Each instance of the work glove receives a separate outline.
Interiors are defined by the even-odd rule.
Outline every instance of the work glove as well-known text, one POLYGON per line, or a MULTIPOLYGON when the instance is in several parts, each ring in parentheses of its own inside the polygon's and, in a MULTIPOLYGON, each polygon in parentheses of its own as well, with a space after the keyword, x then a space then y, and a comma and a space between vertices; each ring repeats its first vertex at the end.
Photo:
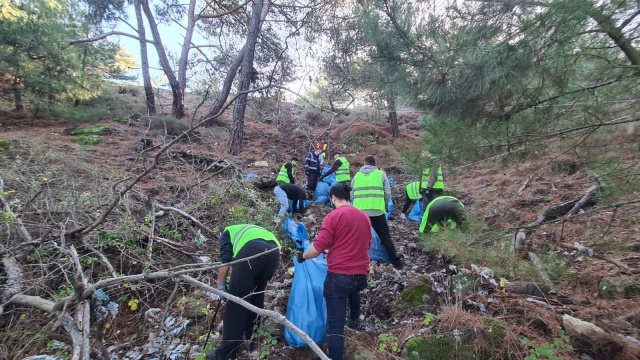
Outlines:
POLYGON ((304 251, 303 250, 299 250, 297 255, 297 259, 299 263, 303 263, 306 259, 303 256, 304 251))
POLYGON ((218 283, 217 285, 217 289, 220 291, 227 293, 228 293, 226 283, 218 283))

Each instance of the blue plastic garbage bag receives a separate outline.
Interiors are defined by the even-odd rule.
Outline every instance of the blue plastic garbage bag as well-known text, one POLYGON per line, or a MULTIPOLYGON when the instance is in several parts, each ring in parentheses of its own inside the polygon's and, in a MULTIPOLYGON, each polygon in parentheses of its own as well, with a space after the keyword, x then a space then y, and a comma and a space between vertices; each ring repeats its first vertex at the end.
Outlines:
POLYGON ((385 218, 388 220, 392 215, 392 213, 394 209, 394 204, 392 199, 390 196, 387 206, 387 211, 385 215, 385 218))
MULTIPOLYGON (((330 175, 324 178, 323 178, 322 182, 323 182, 331 186, 336 183, 336 181, 335 172, 330 175)), ((323 169, 322 174, 323 175, 329 171, 331 167, 331 166, 328 165, 323 169)))
POLYGON ((424 211, 422 208, 422 201, 419 199, 417 199, 408 217, 408 219, 414 221, 421 222, 423 217, 424 211))
POLYGON ((285 235, 288 238, 293 242, 297 249, 304 249, 305 243, 309 243, 309 236, 306 228, 303 223, 297 223, 290 215, 283 223, 282 228, 285 235))
MULTIPOLYGON (((293 201, 289 200, 289 207, 287 211, 291 213, 293 212, 293 201)), ((307 209, 310 203, 311 203, 310 200, 304 200, 303 205, 305 210, 306 209, 307 209)))
POLYGON ((394 185, 395 183, 395 179, 393 178, 388 178, 388 181, 390 185, 394 185))
MULTIPOLYGON (((315 343, 320 344, 325 342, 325 335, 327 316, 325 299, 323 295, 323 289, 327 271, 327 263, 324 255, 320 255, 319 257, 307 260, 302 263, 298 263, 297 258, 294 258, 294 275, 293 282, 289 297, 286 314, 286 319, 290 321, 308 335, 315 343)), ((293 347, 306 347, 307 345, 300 337, 288 328, 285 328, 284 336, 289 345, 293 347)), ((310 244, 307 239, 305 247, 306 249, 310 244)))
POLYGON ((369 252, 370 261, 376 261, 385 263, 389 263, 391 262, 387 254, 386 250, 381 243, 381 239, 380 238, 373 228, 371 228, 372 242, 370 247, 369 252))
POLYGON ((330 188, 328 184, 324 182, 318 182, 315 192, 315 202, 319 203, 323 203, 328 205, 331 206, 331 204, 329 194, 329 188, 330 188))

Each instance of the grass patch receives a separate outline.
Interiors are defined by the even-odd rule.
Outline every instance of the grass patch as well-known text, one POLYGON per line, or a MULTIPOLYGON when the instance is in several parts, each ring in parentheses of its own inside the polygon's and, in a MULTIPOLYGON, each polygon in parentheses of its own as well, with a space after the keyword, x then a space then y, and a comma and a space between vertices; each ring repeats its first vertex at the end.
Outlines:
POLYGON ((472 214, 467 214, 467 221, 463 230, 455 229, 442 229, 438 232, 422 234, 421 241, 427 250, 440 253, 445 257, 452 259, 459 264, 467 266, 473 264, 485 266, 492 269, 496 277, 510 278, 512 273, 519 277, 537 278, 537 274, 531 265, 513 253, 513 235, 490 229, 483 223, 474 218, 472 214))
POLYGON ((547 272, 552 281, 575 281, 580 279, 581 275, 577 272, 573 271, 565 265, 563 260, 551 252, 549 248, 545 246, 538 251, 537 254, 542 261, 544 270, 547 272))

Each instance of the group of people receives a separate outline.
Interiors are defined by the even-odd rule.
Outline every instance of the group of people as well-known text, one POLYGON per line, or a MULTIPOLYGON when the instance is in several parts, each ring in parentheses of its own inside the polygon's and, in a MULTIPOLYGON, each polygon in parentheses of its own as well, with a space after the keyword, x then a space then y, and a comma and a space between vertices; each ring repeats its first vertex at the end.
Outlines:
MULTIPOLYGON (((328 270, 324 285, 323 295, 326 299, 327 313, 326 333, 330 357, 335 360, 343 360, 344 342, 344 324, 357 329, 359 325, 360 307, 360 292, 366 288, 369 265, 369 257, 368 253, 372 240, 370 229, 372 225, 371 217, 351 204, 352 193, 359 193, 348 184, 338 183, 330 188, 330 199, 334 210, 327 215, 315 240, 306 251, 300 251, 296 257, 299 263, 326 253, 328 270), (350 309, 348 325, 346 319, 347 303, 350 309)), ((219 269, 217 289, 243 299, 261 309, 264 305, 264 290, 279 264, 281 245, 273 233, 259 226, 248 224, 240 224, 225 228, 219 239, 221 263, 225 264, 235 262, 228 282, 229 265, 219 269)), ((209 357, 210 360, 220 360, 233 359, 242 348, 246 340, 250 340, 260 322, 256 313, 230 301, 224 316, 222 340, 219 345, 209 357)), ((368 176, 377 177, 380 173, 370 172, 368 176)), ((366 195, 359 198, 366 200, 366 195)))
MULTIPOLYGON (((389 181, 385 173, 377 167, 375 156, 369 155, 364 158, 364 164, 352 179, 348 160, 339 152, 334 152, 334 162, 325 175, 321 174, 322 154, 327 148, 317 147, 306 156, 305 163, 305 172, 308 181, 306 190, 296 184, 294 174, 298 159, 294 157, 282 166, 277 177, 277 185, 274 192, 281 202, 280 217, 288 211, 290 199, 294 213, 304 213, 304 200, 311 197, 319 180, 335 172, 337 182, 329 190, 329 197, 333 210, 324 219, 319 233, 306 251, 299 251, 296 261, 300 262, 326 254, 328 268, 323 294, 326 300, 327 314, 326 330, 329 354, 333 360, 343 360, 345 325, 357 329, 359 325, 360 307, 360 292, 366 288, 370 260, 369 251, 372 242, 371 227, 376 231, 395 269, 403 269, 403 263, 396 252, 385 215, 391 192, 389 181), (347 304, 350 308, 347 322, 347 304)), ((229 266, 220 267, 218 277, 218 290, 227 292, 246 301, 259 308, 264 307, 264 289, 279 265, 281 245, 273 233, 259 226, 248 224, 240 224, 225 228, 219 239, 222 264, 235 263, 228 282, 229 266)), ((245 340, 249 340, 259 324, 256 313, 234 303, 229 303, 224 316, 222 340, 219 346, 208 358, 215 360, 232 359, 241 350, 245 340)), ((407 186, 407 198, 415 201, 420 198, 431 207, 436 202, 430 201, 443 193, 442 168, 438 165, 424 170, 421 180, 407 186)), ((406 203, 401 215, 406 215, 408 208, 406 203)))

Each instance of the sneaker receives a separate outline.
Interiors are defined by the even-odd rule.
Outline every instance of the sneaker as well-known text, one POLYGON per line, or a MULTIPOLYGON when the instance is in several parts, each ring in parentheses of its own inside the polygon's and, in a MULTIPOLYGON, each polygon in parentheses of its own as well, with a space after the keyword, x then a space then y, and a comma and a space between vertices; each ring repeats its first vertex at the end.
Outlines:
POLYGON ((360 330, 360 321, 358 320, 354 321, 350 319, 348 319, 346 326, 354 330, 360 330))
POLYGON ((400 218, 401 219, 406 220, 407 218, 405 214, 403 213, 401 213, 400 218))
POLYGON ((397 263, 393 264, 393 267, 397 270, 402 270, 404 266, 403 262, 400 259, 397 263))

